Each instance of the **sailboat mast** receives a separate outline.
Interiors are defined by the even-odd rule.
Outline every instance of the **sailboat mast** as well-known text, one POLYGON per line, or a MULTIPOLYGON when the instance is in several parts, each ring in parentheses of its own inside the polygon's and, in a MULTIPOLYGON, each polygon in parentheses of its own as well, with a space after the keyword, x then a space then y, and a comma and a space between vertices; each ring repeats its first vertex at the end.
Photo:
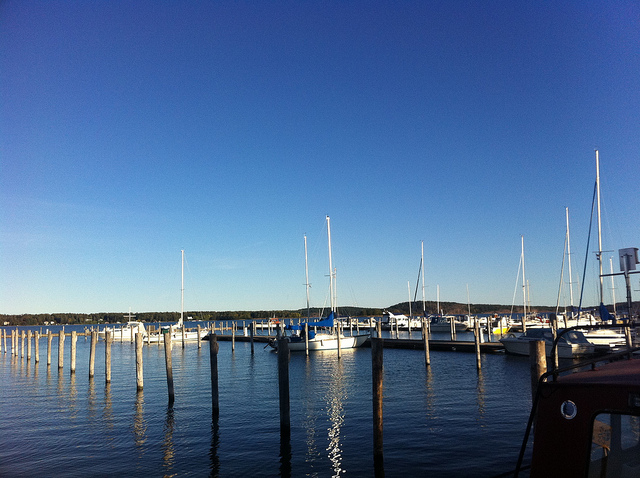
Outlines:
POLYGON ((569 214, 568 207, 566 207, 566 224, 567 246, 568 265, 569 279, 570 300, 571 312, 571 318, 573 318, 574 299, 573 295, 572 280, 571 255, 570 248, 570 241, 569 218, 569 214))
POLYGON ((331 311, 335 313, 334 294, 334 275, 332 263, 332 248, 331 243, 330 222, 330 218, 327 214, 326 219, 327 223, 328 239, 329 264, 330 276, 330 297, 331 311))
POLYGON ((306 292, 307 317, 308 319, 310 316, 310 301, 309 290, 310 286, 309 282, 308 265, 307 240, 307 237, 305 233, 304 238, 305 260, 305 276, 306 280, 305 284, 306 292))
POLYGON ((597 198, 598 231, 598 251, 597 256, 599 263, 599 276, 600 284, 599 288, 600 294, 600 302, 603 303, 603 276, 602 253, 601 221, 601 212, 600 189, 600 182, 599 159, 599 154, 598 150, 595 150, 596 162, 596 176, 597 198))
POLYGON ((424 260, 424 241, 421 241, 421 253, 422 275, 422 303, 423 315, 426 309, 425 306, 425 293, 424 272, 424 267, 425 269, 424 260))
POLYGON ((612 257, 609 258, 610 266, 611 283, 612 295, 613 307, 614 311, 614 315, 617 315, 616 306, 615 292, 614 273, 612 262, 612 257))
POLYGON ((524 315, 522 318, 522 322, 524 325, 524 322, 527 317, 527 283, 524 277, 524 236, 521 234, 520 239, 522 243, 522 250, 521 254, 522 262, 522 304, 524 315))
POLYGON ((184 250, 181 250, 181 255, 182 259, 181 264, 181 316, 180 314, 181 323, 183 322, 184 308, 184 250))

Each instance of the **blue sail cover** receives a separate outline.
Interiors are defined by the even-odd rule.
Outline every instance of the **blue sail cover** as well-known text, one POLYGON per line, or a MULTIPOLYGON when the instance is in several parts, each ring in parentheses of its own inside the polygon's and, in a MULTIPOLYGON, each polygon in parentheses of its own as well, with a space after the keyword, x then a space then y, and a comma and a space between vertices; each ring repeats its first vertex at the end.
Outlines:
MULTIPOLYGON (((334 326, 334 314, 335 313, 331 312, 328 317, 319 321, 315 322, 310 322, 306 323, 309 328, 316 327, 329 327, 329 328, 334 326)), ((305 323, 301 323, 300 325, 290 325, 286 326, 286 329, 291 330, 300 330, 304 328, 305 323)))
POLYGON ((334 312, 332 311, 327 318, 320 320, 320 321, 308 323, 309 328, 310 327, 333 327, 334 325, 334 312))
POLYGON ((608 310, 605 305, 601 302, 599 309, 600 317, 602 321, 606 321, 614 319, 614 318, 608 311, 608 310))

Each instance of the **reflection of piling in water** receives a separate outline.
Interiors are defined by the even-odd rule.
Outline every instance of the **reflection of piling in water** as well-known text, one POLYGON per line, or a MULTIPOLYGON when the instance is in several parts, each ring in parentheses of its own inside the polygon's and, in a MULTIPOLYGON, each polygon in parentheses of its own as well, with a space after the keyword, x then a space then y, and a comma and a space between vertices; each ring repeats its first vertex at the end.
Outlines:
POLYGON ((374 465, 376 472, 376 476, 379 476, 378 470, 383 470, 383 339, 379 338, 371 338, 372 353, 372 386, 373 408, 373 431, 374 465))
POLYGON ((174 411, 172 407, 168 407, 166 417, 164 428, 164 438, 162 448, 164 476, 174 476, 174 473, 169 473, 173 468, 175 460, 175 452, 173 439, 174 425, 174 411))
POLYGON ((210 477, 218 477, 220 469, 220 460, 218 455, 219 437, 219 425, 217 417, 213 417, 212 420, 211 432, 212 436, 209 457, 210 455, 210 477))
POLYGON ((218 378, 218 357, 219 345, 217 341, 217 337, 214 333, 209 336, 210 348, 210 364, 211 382, 212 404, 212 415, 216 420, 219 415, 219 401, 218 378))
POLYGON ((282 478, 287 478, 291 477, 292 468, 291 461, 292 456, 290 435, 286 433, 281 432, 280 439, 280 463, 279 476, 282 478))
POLYGON ((142 391, 138 391, 136 395, 134 421, 133 427, 134 439, 135 444, 138 449, 140 458, 142 457, 144 450, 143 446, 146 441, 146 424, 144 418, 144 396, 142 391))
POLYGON ((172 406, 175 398, 174 393, 174 388, 172 368, 172 347, 171 336, 170 332, 165 332, 164 335, 165 353, 166 371, 168 391, 169 401, 169 406, 172 406))

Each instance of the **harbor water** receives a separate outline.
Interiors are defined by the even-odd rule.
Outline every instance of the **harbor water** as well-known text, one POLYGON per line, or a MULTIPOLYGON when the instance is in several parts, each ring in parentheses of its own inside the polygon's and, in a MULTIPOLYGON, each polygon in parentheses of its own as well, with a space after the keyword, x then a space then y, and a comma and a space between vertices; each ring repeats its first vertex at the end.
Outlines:
MULTIPOLYGON (((136 391, 135 347, 131 342, 112 342, 112 382, 105 385, 104 340, 98 342, 94 378, 89 379, 89 338, 78 337, 76 374, 69 373, 70 337, 66 337, 64 369, 58 369, 57 339, 53 340, 51 365, 47 367, 47 339, 40 338, 39 363, 21 356, 0 353, 0 476, 286 476, 299 477, 374 476, 372 398, 371 348, 346 350, 338 361, 336 351, 292 353, 289 366, 291 425, 291 441, 281 440, 279 424, 277 354, 257 342, 253 356, 248 342, 236 342, 233 353, 230 342, 219 341, 218 363, 220 416, 213 421, 208 343, 175 343, 172 353, 175 401, 169 408, 163 345, 144 345, 144 389, 136 391)), ((483 354, 481 373, 476 370, 475 354, 431 351, 431 367, 425 368, 423 351, 384 349, 384 473, 386 477, 428 476, 492 476, 514 469, 531 408, 529 359, 498 354, 483 354)))

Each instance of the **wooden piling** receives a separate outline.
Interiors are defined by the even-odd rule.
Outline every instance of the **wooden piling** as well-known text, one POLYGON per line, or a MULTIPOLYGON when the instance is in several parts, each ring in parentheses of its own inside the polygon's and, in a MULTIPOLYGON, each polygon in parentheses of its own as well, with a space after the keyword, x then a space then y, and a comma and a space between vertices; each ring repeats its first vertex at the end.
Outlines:
POLYGON ((201 327, 199 323, 197 326, 197 339, 198 349, 202 348, 201 347, 201 327))
POLYGON ((480 335, 479 320, 476 315, 474 322, 474 340, 475 344, 476 360, 477 370, 480 371, 481 369, 481 364, 480 341, 480 335))
POLYGON ((111 380, 111 354, 112 332, 108 330, 105 333, 105 382, 110 384, 111 380))
POLYGON ((96 331, 92 331, 90 337, 91 335, 90 348, 89 373, 89 378, 93 378, 95 373, 95 359, 98 335, 96 331))
POLYGON ((136 358, 136 375, 137 391, 143 390, 143 358, 142 354, 143 344, 143 338, 141 333, 137 332, 135 336, 136 358))
POLYGON ((289 386, 289 355, 288 338, 278 338, 278 372, 279 394, 280 426, 281 435, 290 436, 290 409, 289 386))
POLYGON ((531 385, 532 401, 535 397, 537 392, 537 388, 540 377, 547 371, 545 344, 546 343, 542 340, 529 341, 530 372, 531 370, 531 385))
POLYGON ((71 333, 70 364, 70 374, 74 374, 76 370, 76 361, 77 339, 77 333, 74 329, 71 333))
MULTIPOLYGON (((35 364, 39 363, 39 345, 40 333, 36 331, 34 334, 34 346, 35 364)), ((5 353, 6 351, 6 343, 5 345, 5 353)))
POLYGON ((6 353, 6 348, 7 350, 6 341, 6 330, 4 329, 2 329, 3 341, 3 351, 5 355, 6 353))
POLYGON ((26 336, 25 331, 22 331, 21 334, 21 340, 20 345, 21 351, 20 358, 24 358, 25 354, 25 338, 26 336))
POLYGON ((337 330, 337 356, 338 360, 340 360, 342 351, 341 350, 341 324, 338 320, 336 328, 337 330))
POLYGON ((250 342, 251 354, 254 355, 254 337, 255 325, 255 321, 251 323, 250 328, 250 342))
POLYGON ((32 331, 30 330, 28 331, 27 332, 27 361, 29 362, 31 359, 31 353, 32 345, 31 347, 32 331))
POLYGON ((232 322, 231 328, 231 332, 232 352, 236 351, 235 350, 235 337, 237 328, 237 324, 236 322, 232 322))
POLYGON ((383 455, 383 377, 384 373, 383 362, 383 344, 384 340, 381 338, 371 338, 372 372, 372 386, 373 408, 373 441, 374 463, 382 463, 383 455))
POLYGON ((61 369, 63 368, 63 364, 64 344, 65 337, 64 333, 64 329, 59 332, 59 337, 58 358, 58 368, 61 369))
POLYGON ((422 319, 422 330, 423 338, 425 353, 425 364, 426 366, 430 366, 430 357, 429 342, 429 338, 428 327, 426 319, 422 319))
POLYGON ((52 339, 52 334, 51 330, 47 330, 47 343, 48 341, 47 350, 47 365, 48 367, 51 363, 51 359, 52 339))
POLYGON ((165 353, 166 371, 168 391, 169 401, 169 406, 173 405, 175 397, 174 392, 174 388, 172 368, 172 345, 171 336, 170 332, 165 332, 164 335, 165 353))
POLYGON ((212 404, 212 416, 217 419, 219 416, 219 400, 218 377, 218 359, 219 345, 215 334, 211 334, 209 339, 210 345, 210 364, 211 382, 212 404))
POLYGON ((305 352, 308 357, 309 354, 309 327, 308 323, 306 323, 304 324, 305 344, 305 352))

